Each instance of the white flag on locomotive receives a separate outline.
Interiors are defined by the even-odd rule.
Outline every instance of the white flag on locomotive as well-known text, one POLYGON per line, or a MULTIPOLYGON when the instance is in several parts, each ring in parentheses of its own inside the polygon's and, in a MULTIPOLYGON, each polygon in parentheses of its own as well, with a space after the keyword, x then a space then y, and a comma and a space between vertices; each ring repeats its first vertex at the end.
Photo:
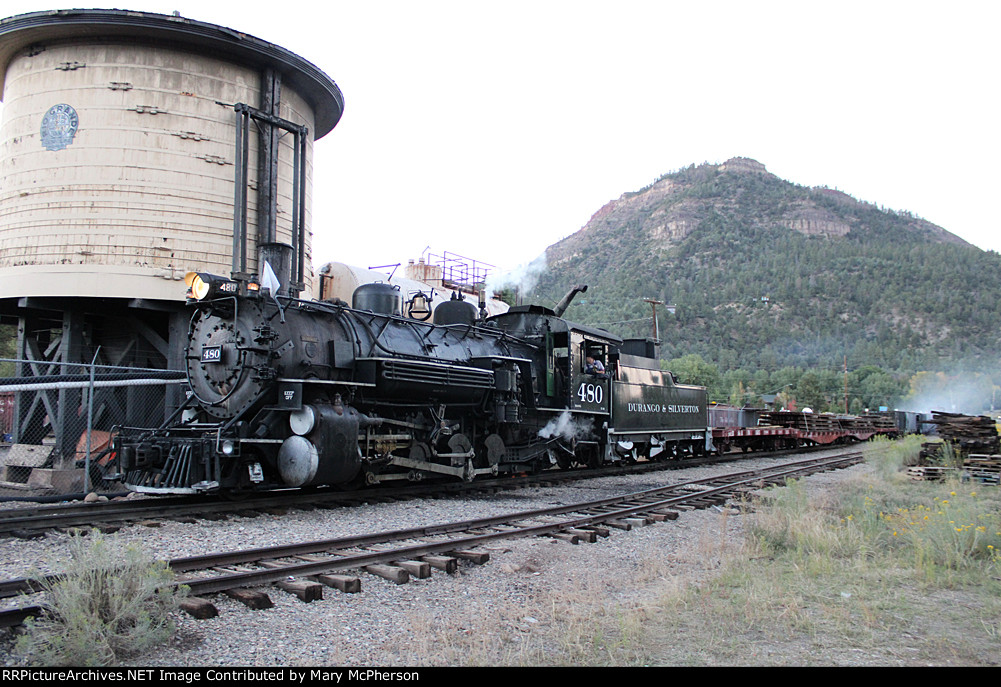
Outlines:
POLYGON ((265 261, 264 265, 263 274, 261 281, 261 287, 264 288, 269 289, 273 297, 278 295, 281 286, 279 281, 269 262, 265 261))

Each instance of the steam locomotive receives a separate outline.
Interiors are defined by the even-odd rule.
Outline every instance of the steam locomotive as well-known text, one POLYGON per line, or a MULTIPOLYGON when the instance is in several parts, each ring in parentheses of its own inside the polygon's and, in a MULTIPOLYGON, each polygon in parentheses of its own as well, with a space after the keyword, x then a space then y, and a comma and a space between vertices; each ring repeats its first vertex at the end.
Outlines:
POLYGON ((574 287, 553 310, 537 305, 519 306, 495 317, 458 295, 435 310, 433 322, 402 316, 400 293, 390 284, 365 284, 355 292, 351 306, 341 301, 305 301, 247 289, 247 284, 212 275, 189 274, 189 300, 193 305, 186 354, 188 399, 159 429, 118 427, 114 439, 118 476, 130 490, 153 493, 233 492, 327 485, 356 486, 436 477, 466 480, 552 467, 595 466, 605 462, 701 454, 713 448, 705 387, 679 385, 671 373, 660 371, 651 340, 623 340, 607 331, 567 321, 562 315, 583 286, 574 287))

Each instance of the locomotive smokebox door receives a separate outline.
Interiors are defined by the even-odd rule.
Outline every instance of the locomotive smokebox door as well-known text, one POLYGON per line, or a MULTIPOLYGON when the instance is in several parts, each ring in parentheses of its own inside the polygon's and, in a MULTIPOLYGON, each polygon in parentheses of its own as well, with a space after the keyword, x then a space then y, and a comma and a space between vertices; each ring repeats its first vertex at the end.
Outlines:
POLYGON ((278 408, 285 410, 300 410, 302 407, 302 384, 299 382, 280 382, 278 385, 278 408))

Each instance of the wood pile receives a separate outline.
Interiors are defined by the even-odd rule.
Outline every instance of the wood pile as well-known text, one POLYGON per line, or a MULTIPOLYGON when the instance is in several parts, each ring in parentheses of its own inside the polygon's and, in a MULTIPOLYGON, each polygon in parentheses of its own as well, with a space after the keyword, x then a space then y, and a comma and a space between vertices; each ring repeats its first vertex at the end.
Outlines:
POLYGON ((859 416, 840 415, 829 413, 805 413, 797 411, 772 411, 761 413, 758 426, 772 426, 789 427, 808 432, 833 432, 840 431, 873 432, 879 430, 895 430, 896 426, 893 417, 886 413, 869 413, 859 416))
MULTIPOLYGON (((907 474, 913 481, 928 481, 942 479, 950 473, 956 472, 956 468, 945 466, 945 443, 924 443, 919 458, 919 465, 907 467, 907 474)), ((1001 485, 1001 455, 971 454, 963 460, 961 474, 963 480, 971 480, 986 484, 1001 485)))
POLYGON ((908 477, 913 481, 931 481, 943 479, 946 475, 955 470, 954 468, 939 466, 929 466, 911 466, 907 468, 908 477))
POLYGON ((946 445, 941 442, 926 442, 922 443, 918 459, 918 465, 925 465, 940 464, 945 462, 945 451, 946 445))
POLYGON ((959 451, 965 454, 972 452, 995 454, 1001 452, 1001 446, 994 420, 986 416, 973 416, 933 411, 931 420, 925 420, 923 424, 930 424, 937 425, 937 434, 959 451))
POLYGON ((1001 484, 1001 455, 979 455, 971 454, 964 462, 964 469, 971 479, 988 484, 1001 484))
POLYGON ((771 411, 773 412, 762 413, 759 420, 759 426, 770 426, 789 427, 808 432, 829 432, 841 430, 841 425, 837 416, 829 413, 805 413, 797 411, 771 411))
POLYGON ((889 412, 869 412, 863 414, 852 420, 842 420, 847 426, 847 428, 859 430, 877 429, 882 430, 896 430, 897 428, 894 418, 889 412))

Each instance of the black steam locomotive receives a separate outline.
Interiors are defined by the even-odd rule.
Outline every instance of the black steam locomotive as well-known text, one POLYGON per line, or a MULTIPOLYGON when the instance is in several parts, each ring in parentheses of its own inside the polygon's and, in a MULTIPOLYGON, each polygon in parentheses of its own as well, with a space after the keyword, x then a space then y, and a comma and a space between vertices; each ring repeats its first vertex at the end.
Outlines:
POLYGON ((274 297, 266 291, 248 291, 245 285, 209 275, 189 275, 193 311, 187 353, 188 400, 158 429, 118 427, 114 441, 120 479, 132 490, 155 493, 229 492, 323 485, 358 485, 438 477, 471 480, 481 476, 534 471, 549 467, 596 466, 604 462, 700 454, 712 448, 705 388, 677 384, 670 372, 661 372, 649 340, 623 340, 603 330, 569 322, 561 317, 574 296, 587 286, 574 288, 553 310, 536 305, 513 307, 507 313, 487 318, 485 310, 458 297, 436 308, 433 323, 401 316, 399 292, 387 284, 366 284, 354 293, 353 304, 274 297))

